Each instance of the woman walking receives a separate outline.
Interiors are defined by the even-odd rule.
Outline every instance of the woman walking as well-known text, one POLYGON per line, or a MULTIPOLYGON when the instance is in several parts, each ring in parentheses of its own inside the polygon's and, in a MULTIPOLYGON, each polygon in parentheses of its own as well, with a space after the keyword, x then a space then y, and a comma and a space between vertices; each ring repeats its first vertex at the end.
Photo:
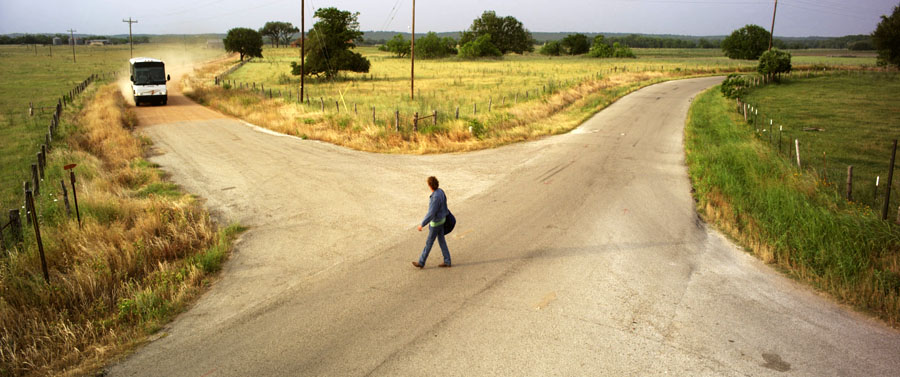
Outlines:
POLYGON ((440 246, 444 261, 439 267, 451 268, 451 259, 445 238, 445 230, 444 226, 450 213, 447 204, 446 196, 443 190, 439 188, 439 183, 436 177, 432 176, 427 178, 427 183, 432 191, 428 212, 422 222, 417 228, 420 232, 427 224, 429 227, 429 234, 424 248, 418 262, 411 262, 417 268, 423 268, 436 238, 440 246))

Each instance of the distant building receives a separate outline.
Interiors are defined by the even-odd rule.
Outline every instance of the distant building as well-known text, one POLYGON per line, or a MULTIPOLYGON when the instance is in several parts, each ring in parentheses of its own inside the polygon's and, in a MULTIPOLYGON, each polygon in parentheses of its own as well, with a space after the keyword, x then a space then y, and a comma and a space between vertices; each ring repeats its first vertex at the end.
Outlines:
POLYGON ((62 45, 62 39, 58 37, 54 37, 52 40, 52 44, 55 45, 62 45))
POLYGON ((90 40, 88 43, 89 45, 94 46, 104 46, 110 44, 110 41, 107 39, 96 39, 94 40, 90 40))
POLYGON ((224 49, 224 43, 222 39, 208 39, 206 43, 206 48, 215 49, 224 49))

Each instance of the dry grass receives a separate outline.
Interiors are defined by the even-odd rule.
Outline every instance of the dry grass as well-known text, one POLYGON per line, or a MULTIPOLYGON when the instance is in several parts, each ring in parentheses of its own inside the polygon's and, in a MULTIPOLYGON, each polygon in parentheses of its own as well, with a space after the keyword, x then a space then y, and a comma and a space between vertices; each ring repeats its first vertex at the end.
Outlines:
POLYGON ((225 70, 230 64, 219 62, 196 72, 186 83, 184 92, 199 102, 225 113, 281 133, 328 142, 364 151, 395 153, 435 153, 477 150, 566 132, 576 127, 587 118, 622 96, 640 87, 671 79, 745 69, 750 67, 707 57, 674 63, 660 60, 607 60, 572 57, 554 58, 531 56, 507 56, 504 60, 464 61, 451 59, 417 62, 416 101, 409 100, 409 62, 403 59, 395 59, 373 49, 361 49, 374 64, 370 74, 349 74, 336 81, 308 79, 309 105, 296 103, 298 79, 288 74, 296 49, 267 49, 264 53, 265 59, 252 61, 228 76, 230 86, 241 82, 275 91, 272 99, 249 90, 210 85, 213 76, 225 70), (419 132, 413 131, 412 119, 417 111, 420 117, 431 115, 434 110, 438 112, 438 122, 434 126, 431 118, 419 120, 419 132), (400 130, 395 130, 395 110, 400 112, 400 130))
POLYGON ((156 169, 142 159, 142 145, 129 132, 132 120, 125 110, 124 101, 114 84, 99 89, 93 99, 84 106, 67 128, 69 148, 59 147, 50 153, 47 182, 58 182, 63 176, 61 165, 77 162, 79 204, 84 221, 81 229, 73 216, 66 216, 57 192, 50 186, 45 188, 37 203, 50 275, 50 285, 43 282, 40 260, 30 232, 26 233, 26 243, 11 252, 0 264, 0 375, 78 375, 88 373, 143 339, 186 305, 201 289, 205 275, 217 269, 223 255, 228 242, 197 203, 188 195, 157 189, 165 185, 156 169))

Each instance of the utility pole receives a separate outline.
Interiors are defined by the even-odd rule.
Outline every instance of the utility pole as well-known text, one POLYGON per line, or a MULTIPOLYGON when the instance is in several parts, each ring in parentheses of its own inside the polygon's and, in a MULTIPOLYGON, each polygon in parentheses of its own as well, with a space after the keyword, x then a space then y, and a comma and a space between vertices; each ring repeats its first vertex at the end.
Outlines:
POLYGON ((411 45, 411 100, 414 100, 414 70, 415 54, 414 49, 415 45, 415 0, 412 0, 412 25, 411 30, 412 28, 411 45))
POLYGON ((773 44, 774 33, 775 17, 777 10, 777 6, 778 0, 775 0, 775 4, 773 12, 773 17, 770 35, 769 51, 771 51, 773 44))
POLYGON ((76 61, 75 48, 76 41, 74 36, 74 32, 78 31, 77 30, 71 29, 69 29, 70 35, 70 42, 72 46, 73 56, 73 63, 77 62, 76 61))
POLYGON ((129 34, 130 48, 131 58, 133 58, 133 45, 132 28, 132 24, 137 23, 138 23, 138 20, 132 20, 130 16, 128 20, 122 20, 122 22, 125 22, 129 24, 129 34))
POLYGON ((301 0, 301 60, 300 99, 301 105, 304 101, 304 88, 305 66, 304 68, 305 60, 305 1, 301 0))

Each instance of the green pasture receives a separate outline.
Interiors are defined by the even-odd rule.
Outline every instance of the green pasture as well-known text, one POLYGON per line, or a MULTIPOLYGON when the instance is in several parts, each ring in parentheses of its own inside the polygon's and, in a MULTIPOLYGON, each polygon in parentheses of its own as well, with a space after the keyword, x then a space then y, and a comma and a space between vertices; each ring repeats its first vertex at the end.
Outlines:
MULTIPOLYGON (((102 46, 76 46, 74 63, 72 46, 2 45, 0 49, 0 102, 0 147, 0 209, 8 209, 20 205, 22 182, 30 178, 30 166, 43 142, 52 114, 52 108, 58 99, 93 73, 107 73, 127 69, 130 52, 128 45, 102 46), (28 115, 29 102, 36 107, 34 116, 28 115)), ((197 44, 142 44, 135 46, 134 56, 160 57, 170 64, 183 64, 193 61, 199 61, 222 55, 224 51, 207 49, 197 44)))
MULTIPOLYGON (((794 138, 800 141, 801 165, 816 172, 823 181, 827 178, 827 187, 843 195, 846 190, 847 166, 854 165, 853 200, 880 213, 882 209, 891 154, 892 140, 900 138, 900 74, 892 72, 851 71, 851 72, 785 80, 782 84, 765 86, 751 90, 744 100, 758 107, 760 114, 760 123, 767 123, 769 118, 774 121, 774 131, 783 126, 784 152, 794 138), (877 195, 875 191, 876 177, 881 177, 877 195), (802 131, 805 129, 820 129, 824 131, 802 131)), ((890 208, 893 219, 900 203, 900 174, 895 174, 890 208)))

